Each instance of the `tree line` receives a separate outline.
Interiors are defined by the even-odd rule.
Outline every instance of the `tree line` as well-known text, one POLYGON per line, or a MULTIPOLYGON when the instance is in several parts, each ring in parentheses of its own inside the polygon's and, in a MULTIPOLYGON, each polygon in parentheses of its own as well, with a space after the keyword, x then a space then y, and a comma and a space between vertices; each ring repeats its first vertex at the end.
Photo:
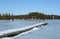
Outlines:
POLYGON ((8 14, 9 13, 3 14, 1 15, 0 13, 0 20, 8 20, 13 19, 11 20, 18 19, 41 19, 39 20, 43 19, 41 20, 50 19, 60 19, 60 15, 47 15, 43 13, 39 12, 30 12, 29 14, 23 15, 11 15, 10 13, 8 14))

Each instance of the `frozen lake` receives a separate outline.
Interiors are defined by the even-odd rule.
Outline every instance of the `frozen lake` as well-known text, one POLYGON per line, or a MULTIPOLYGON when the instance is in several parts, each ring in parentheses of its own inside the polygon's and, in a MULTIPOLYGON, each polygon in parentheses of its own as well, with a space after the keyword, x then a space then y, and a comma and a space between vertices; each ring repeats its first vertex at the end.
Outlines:
POLYGON ((41 27, 39 30, 31 32, 27 34, 20 36, 19 36, 13 39, 60 39, 60 20, 12 20, 14 21, 6 20, 0 20, 0 31, 3 31, 13 29, 26 27, 37 23, 43 22, 47 22, 49 24, 44 27, 41 27))

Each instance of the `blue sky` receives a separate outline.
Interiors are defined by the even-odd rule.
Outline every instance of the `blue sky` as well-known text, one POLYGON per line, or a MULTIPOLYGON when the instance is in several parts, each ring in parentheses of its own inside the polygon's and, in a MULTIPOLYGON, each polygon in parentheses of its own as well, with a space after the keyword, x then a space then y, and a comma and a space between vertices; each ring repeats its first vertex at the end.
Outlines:
POLYGON ((45 14, 51 14, 60 15, 60 0, 0 0, 0 12, 1 14, 6 13, 10 13, 15 15, 24 14, 28 14, 30 12, 41 12, 45 14))

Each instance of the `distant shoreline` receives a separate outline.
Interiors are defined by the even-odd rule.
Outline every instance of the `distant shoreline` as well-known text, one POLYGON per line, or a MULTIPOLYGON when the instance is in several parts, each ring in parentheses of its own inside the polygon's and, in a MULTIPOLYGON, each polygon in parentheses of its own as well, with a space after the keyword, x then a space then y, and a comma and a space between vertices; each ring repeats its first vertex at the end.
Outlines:
POLYGON ((0 19, 1 20, 60 20, 60 19, 0 19))
POLYGON ((52 19, 52 20, 56 19, 60 19, 60 16, 58 15, 48 15, 38 12, 30 12, 29 14, 23 15, 15 15, 5 14, 1 15, 0 13, 0 20, 13 20, 17 19, 24 20, 38 20, 36 19, 41 20, 52 19))

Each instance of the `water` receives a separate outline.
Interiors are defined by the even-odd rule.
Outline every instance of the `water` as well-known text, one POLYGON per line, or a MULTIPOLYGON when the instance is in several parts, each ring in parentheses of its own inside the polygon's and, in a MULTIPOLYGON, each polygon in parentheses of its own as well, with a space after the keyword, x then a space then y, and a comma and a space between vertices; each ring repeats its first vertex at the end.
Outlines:
POLYGON ((0 20, 0 31, 3 31, 13 29, 26 27, 37 23, 43 22, 47 22, 49 24, 44 27, 41 27, 40 29, 26 34, 21 36, 19 36, 13 39, 60 39, 60 20, 15 20, 11 21, 7 20, 0 20))

